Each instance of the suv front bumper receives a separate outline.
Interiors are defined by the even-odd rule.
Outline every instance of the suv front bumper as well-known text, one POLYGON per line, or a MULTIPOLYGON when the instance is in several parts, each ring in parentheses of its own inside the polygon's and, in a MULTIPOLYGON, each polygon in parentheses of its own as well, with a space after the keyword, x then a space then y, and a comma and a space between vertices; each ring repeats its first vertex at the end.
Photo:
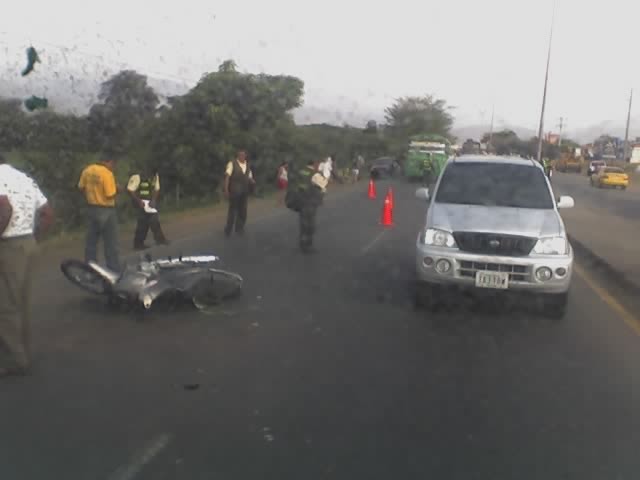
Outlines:
POLYGON ((522 257, 516 257, 485 255, 460 251, 459 249, 428 246, 418 242, 416 246, 416 268, 418 281, 434 284, 476 288, 476 272, 480 271, 501 272, 507 272, 509 276, 508 290, 521 291, 529 291, 533 293, 560 294, 569 291, 573 270, 573 250, 570 246, 569 255, 533 255, 522 257), (543 281, 537 278, 536 271, 544 267, 549 268, 553 274, 549 280, 543 281), (447 272, 439 273, 436 268, 436 264, 443 259, 449 262, 450 267, 447 272))

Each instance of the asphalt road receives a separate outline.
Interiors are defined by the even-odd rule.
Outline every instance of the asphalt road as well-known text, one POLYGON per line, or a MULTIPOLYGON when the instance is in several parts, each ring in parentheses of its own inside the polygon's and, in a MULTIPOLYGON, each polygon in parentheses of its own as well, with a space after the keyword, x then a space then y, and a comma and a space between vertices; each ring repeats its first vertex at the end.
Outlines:
POLYGON ((385 230, 378 225, 382 199, 368 200, 363 191, 348 192, 327 200, 319 215, 318 255, 309 258, 296 253, 296 219, 286 209, 252 220, 246 237, 225 240, 218 231, 195 235, 170 247, 174 253, 216 253, 246 278, 245 296, 215 316, 184 310, 157 312, 144 320, 106 311, 102 302, 75 290, 54 270, 43 272, 38 280, 34 330, 38 364, 33 376, 0 382, 0 479, 103 479, 107 480, 340 478, 537 479, 636 479, 640 474, 640 373, 640 339, 603 297, 596 294, 581 276, 575 276, 567 318, 559 322, 543 318, 525 304, 461 302, 458 307, 435 315, 413 309, 411 295, 413 245, 425 208, 413 195, 414 186, 395 183, 395 228, 385 230))
POLYGON ((551 179, 555 189, 561 194, 570 195, 574 197, 581 205, 601 208, 606 210, 608 214, 615 215, 631 220, 640 220, 640 190, 637 186, 633 185, 626 191, 610 188, 599 189, 590 185, 589 177, 585 174, 560 173, 554 172, 554 177, 551 179))

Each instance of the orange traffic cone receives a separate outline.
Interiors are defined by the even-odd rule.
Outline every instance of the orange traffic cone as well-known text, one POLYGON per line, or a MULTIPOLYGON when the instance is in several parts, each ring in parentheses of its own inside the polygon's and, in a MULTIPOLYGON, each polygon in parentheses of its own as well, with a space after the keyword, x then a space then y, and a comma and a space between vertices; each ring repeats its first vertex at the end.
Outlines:
POLYGON ((370 179, 368 190, 368 197, 371 199, 375 199, 376 197, 376 188, 373 179, 370 179))
POLYGON ((390 203, 390 207, 393 211, 394 206, 394 202, 393 193, 392 187, 389 187, 387 194, 387 198, 389 199, 390 203))
POLYGON ((389 196, 388 195, 385 199, 383 207, 382 214, 381 224, 386 227, 390 227, 393 226, 393 213, 389 196))

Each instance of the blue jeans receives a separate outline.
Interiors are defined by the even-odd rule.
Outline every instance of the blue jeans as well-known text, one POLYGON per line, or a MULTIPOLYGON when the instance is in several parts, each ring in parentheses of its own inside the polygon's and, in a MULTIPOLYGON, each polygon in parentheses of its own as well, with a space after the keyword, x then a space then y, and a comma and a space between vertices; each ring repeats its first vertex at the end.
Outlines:
POLYGON ((86 237, 85 252, 85 261, 92 261, 97 262, 97 245, 101 236, 104 244, 104 254, 107 268, 116 272, 120 272, 120 266, 118 250, 118 227, 117 222, 116 209, 112 207, 102 207, 89 205, 87 214, 88 216, 88 229, 86 237))

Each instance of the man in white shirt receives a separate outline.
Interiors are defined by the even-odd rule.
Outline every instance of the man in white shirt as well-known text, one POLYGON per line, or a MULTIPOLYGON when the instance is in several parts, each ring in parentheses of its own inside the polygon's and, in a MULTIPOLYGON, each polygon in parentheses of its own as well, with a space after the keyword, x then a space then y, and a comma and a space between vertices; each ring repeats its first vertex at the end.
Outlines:
POLYGON ((242 235, 244 231, 247 215, 248 196, 252 188, 255 184, 253 174, 247 160, 247 154, 245 150, 239 150, 236 158, 228 163, 225 170, 224 185, 223 191, 225 198, 229 200, 229 205, 226 226, 224 232, 226 236, 229 236, 234 227, 236 233, 242 235))
POLYGON ((0 377, 26 373, 30 365, 30 283, 36 246, 36 238, 40 238, 52 223, 53 213, 45 197, 38 186, 30 177, 7 164, 0 154, 0 377))
POLYGON ((327 157, 324 161, 321 162, 319 166, 319 170, 326 179, 328 180, 331 178, 333 165, 332 164, 332 159, 331 157, 327 157))

